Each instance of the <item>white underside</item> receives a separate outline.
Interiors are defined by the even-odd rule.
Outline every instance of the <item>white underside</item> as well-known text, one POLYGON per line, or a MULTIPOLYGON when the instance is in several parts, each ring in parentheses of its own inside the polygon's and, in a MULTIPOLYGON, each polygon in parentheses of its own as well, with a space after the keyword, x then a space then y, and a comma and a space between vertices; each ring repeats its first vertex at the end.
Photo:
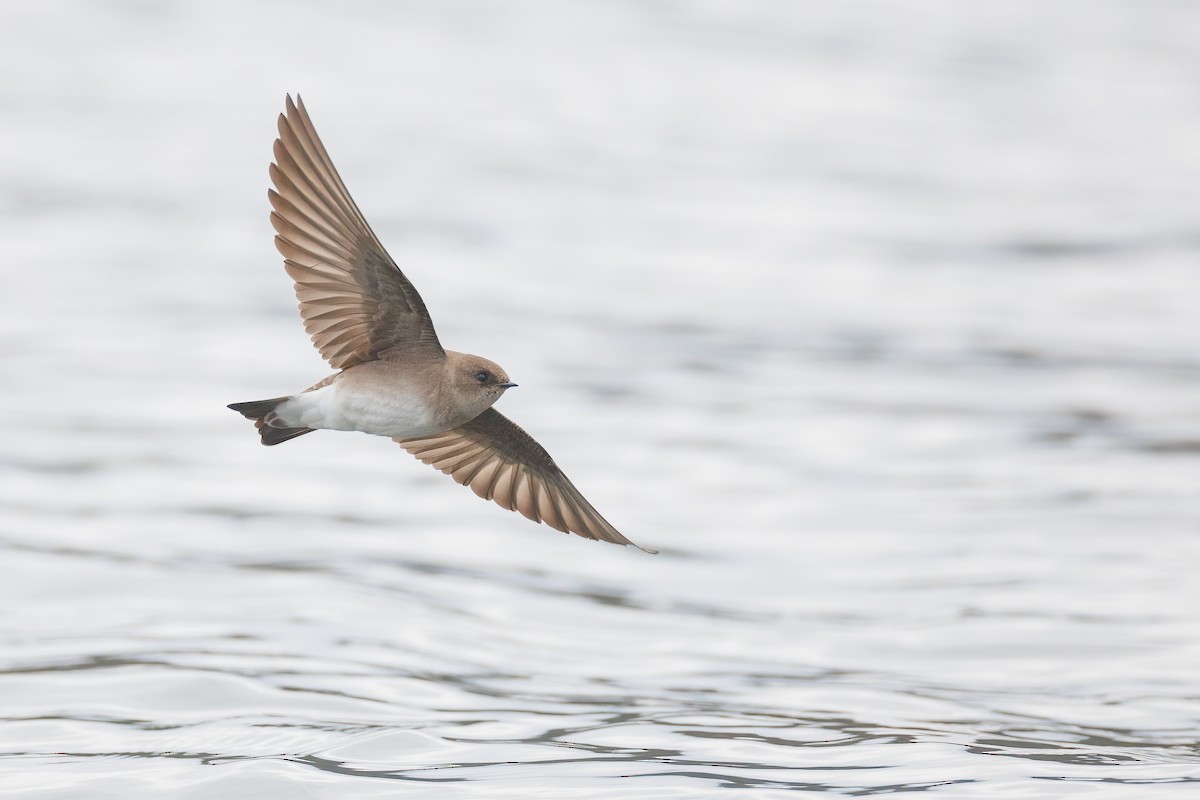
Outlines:
POLYGON ((390 437, 412 437, 428 435, 440 430, 423 402, 412 396, 393 392, 385 394, 349 390, 334 383, 322 388, 295 396, 280 404, 275 410, 278 420, 288 427, 304 427, 328 430, 356 431, 390 437))

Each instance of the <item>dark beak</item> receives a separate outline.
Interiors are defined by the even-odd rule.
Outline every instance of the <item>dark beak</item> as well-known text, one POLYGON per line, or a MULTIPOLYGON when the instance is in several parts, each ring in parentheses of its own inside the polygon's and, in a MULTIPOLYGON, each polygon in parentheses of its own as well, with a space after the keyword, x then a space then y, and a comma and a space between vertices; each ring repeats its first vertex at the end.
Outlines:
POLYGON ((514 383, 508 382, 510 383, 506 383, 498 384, 499 387, 504 389, 513 388, 519 385, 514 383))

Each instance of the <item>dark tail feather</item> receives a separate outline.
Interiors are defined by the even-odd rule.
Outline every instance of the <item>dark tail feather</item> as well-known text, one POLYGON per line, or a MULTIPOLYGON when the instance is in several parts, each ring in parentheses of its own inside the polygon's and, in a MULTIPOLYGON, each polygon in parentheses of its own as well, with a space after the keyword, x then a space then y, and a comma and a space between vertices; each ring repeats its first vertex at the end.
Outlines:
POLYGON ((276 445, 280 443, 314 431, 315 429, 303 427, 301 428, 276 428, 264 424, 256 423, 260 433, 262 444, 268 446, 276 445))
POLYGON ((257 421, 271 413, 281 403, 290 398, 286 397, 279 397, 266 400, 235 403, 229 404, 227 407, 241 414, 248 419, 257 421))
POLYGON ((248 419, 253 420, 260 434, 262 444, 268 446, 275 445, 313 431, 314 429, 303 427, 299 428, 275 427, 271 424, 275 408, 289 397, 280 397, 272 399, 229 404, 228 408, 238 412, 248 419))

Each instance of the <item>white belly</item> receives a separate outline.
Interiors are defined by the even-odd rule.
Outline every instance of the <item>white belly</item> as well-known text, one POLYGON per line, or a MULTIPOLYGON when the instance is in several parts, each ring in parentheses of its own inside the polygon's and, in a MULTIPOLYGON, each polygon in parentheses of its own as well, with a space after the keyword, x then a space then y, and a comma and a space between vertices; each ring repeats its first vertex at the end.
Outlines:
POLYGON ((434 416, 424 402, 411 394, 396 391, 380 392, 365 391, 358 387, 347 387, 336 382, 327 386, 295 396, 276 408, 276 415, 289 427, 305 427, 317 429, 355 431, 390 437, 414 437, 439 432, 443 428, 435 423, 434 416))

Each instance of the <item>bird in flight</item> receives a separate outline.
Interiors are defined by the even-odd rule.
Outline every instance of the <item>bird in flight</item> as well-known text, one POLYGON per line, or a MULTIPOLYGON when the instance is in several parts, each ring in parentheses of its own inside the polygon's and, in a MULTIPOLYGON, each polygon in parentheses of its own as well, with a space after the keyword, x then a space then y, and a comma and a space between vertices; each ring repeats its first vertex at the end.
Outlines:
POLYGON ((317 430, 357 431, 391 438, 412 455, 472 489, 479 496, 556 529, 589 539, 636 546, 599 514, 533 438, 491 406, 514 384, 501 366, 485 358, 443 349, 421 297, 381 244, 341 180, 301 100, 289 97, 278 122, 279 133, 269 174, 275 189, 269 190, 276 246, 293 281, 304 326, 323 357, 338 371, 298 394, 228 405, 255 423, 263 445, 275 445, 317 430))

